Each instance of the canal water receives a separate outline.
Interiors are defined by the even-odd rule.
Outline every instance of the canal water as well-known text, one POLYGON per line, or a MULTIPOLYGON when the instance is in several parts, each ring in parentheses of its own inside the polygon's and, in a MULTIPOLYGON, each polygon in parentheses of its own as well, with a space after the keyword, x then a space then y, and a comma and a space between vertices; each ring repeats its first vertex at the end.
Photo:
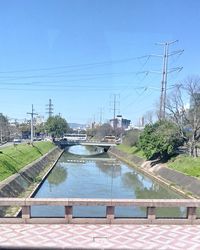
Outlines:
MULTIPOLYGON (((38 198, 105 198, 112 199, 117 198, 140 199, 165 199, 184 198, 171 190, 159 184, 145 176, 126 164, 114 158, 112 158, 106 153, 101 152, 101 150, 92 147, 76 146, 72 146, 63 154, 54 168, 43 183, 38 191, 34 196, 38 198)), ((64 208, 55 206, 33 206, 31 212, 32 217, 39 217, 43 216, 56 217, 64 217, 64 208)), ((74 207, 73 216, 78 217, 104 217, 106 212, 104 207, 74 207)), ((146 217, 146 209, 138 207, 116 207, 115 213, 117 217, 129 217, 133 216, 138 217, 146 217)), ((166 217, 170 216, 179 217, 186 217, 186 210, 182 208, 163 208, 157 210, 157 215, 160 217, 166 217)))

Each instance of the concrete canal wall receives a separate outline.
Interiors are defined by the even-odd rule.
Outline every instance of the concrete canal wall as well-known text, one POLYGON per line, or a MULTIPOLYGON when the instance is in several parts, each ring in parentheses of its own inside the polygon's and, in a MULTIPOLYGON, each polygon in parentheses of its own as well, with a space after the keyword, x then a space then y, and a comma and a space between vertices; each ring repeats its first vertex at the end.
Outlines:
POLYGON ((17 173, 9 177, 5 180, 1 182, 0 183, 0 197, 17 197, 22 193, 26 191, 29 186, 35 182, 37 177, 41 172, 42 171, 50 169, 57 161, 61 155, 63 151, 59 148, 58 147, 54 148, 43 156, 25 167, 22 169, 17 173))
POLYGON ((159 177, 160 177, 171 184, 172 185, 174 184, 179 188, 187 195, 192 195, 197 198, 199 198, 200 196, 200 181, 199 179, 194 177, 188 176, 182 173, 175 170, 169 168, 162 164, 157 164, 153 166, 151 166, 151 162, 150 161, 146 161, 148 162, 143 163, 141 167, 142 168, 151 173, 159 177))
POLYGON ((131 163, 129 164, 136 166, 134 167, 139 167, 145 162, 144 159, 141 158, 135 155, 131 155, 121 151, 115 147, 111 147, 108 153, 112 155, 116 156, 116 157, 121 159, 127 163, 131 163))
POLYGON ((168 168, 166 165, 162 164, 153 164, 153 167, 151 161, 146 161, 143 159, 136 156, 127 154, 128 153, 123 152, 116 148, 111 148, 109 151, 110 154, 133 166, 134 167, 139 171, 154 179, 163 184, 166 185, 175 191, 185 196, 190 198, 194 197, 196 198, 200 198, 200 180, 197 178, 189 176, 175 170, 168 168))

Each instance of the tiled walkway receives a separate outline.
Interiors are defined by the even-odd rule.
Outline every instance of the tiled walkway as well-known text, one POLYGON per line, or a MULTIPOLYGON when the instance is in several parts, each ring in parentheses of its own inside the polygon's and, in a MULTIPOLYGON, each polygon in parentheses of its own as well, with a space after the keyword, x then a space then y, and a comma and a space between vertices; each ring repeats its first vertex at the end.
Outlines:
POLYGON ((11 224, 0 224, 0 248, 12 247, 27 249, 40 247, 46 249, 50 248, 57 249, 66 249, 70 248, 77 249, 181 249, 188 250, 196 249, 200 250, 200 225, 193 226, 187 225, 181 226, 177 225, 68 225, 70 224, 62 225, 39 225, 21 224, 17 225, 11 224))

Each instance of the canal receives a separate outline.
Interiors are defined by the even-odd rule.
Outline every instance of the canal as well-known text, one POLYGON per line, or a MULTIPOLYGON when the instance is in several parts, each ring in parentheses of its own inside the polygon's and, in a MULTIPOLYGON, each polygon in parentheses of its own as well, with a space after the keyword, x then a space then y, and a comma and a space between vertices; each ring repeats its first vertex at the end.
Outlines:
MULTIPOLYGON (((92 147, 77 146, 76 145, 68 148, 63 154, 54 168, 43 183, 38 191, 35 195, 36 198, 106 198, 110 199, 115 198, 144 199, 165 199, 184 198, 176 193, 145 176, 126 164, 114 158, 109 157, 108 153, 103 153, 92 147)), ((43 216, 56 217, 64 217, 64 208, 52 206, 33 206, 31 212, 32 217, 39 217, 43 216)), ((74 206, 73 215, 76 217, 104 217, 106 212, 104 207, 78 207, 74 206)), ((129 217, 133 216, 138 217, 146 217, 146 211, 144 208, 136 207, 116 207, 116 217, 129 217)), ((171 216, 176 217, 186 217, 186 210, 182 208, 159 208, 156 214, 160 217, 167 217, 171 216)))

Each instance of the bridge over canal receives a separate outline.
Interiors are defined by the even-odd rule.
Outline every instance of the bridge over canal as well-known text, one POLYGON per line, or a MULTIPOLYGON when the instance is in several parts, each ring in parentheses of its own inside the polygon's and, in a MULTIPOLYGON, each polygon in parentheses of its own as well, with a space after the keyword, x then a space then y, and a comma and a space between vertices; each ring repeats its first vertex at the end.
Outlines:
POLYGON ((64 148, 70 146, 77 145, 90 146, 99 147, 103 148, 106 153, 108 151, 110 147, 114 147, 118 145, 115 143, 108 142, 94 141, 89 140, 87 141, 71 141, 60 139, 62 140, 59 140, 55 141, 55 145, 56 144, 62 148, 64 148))

